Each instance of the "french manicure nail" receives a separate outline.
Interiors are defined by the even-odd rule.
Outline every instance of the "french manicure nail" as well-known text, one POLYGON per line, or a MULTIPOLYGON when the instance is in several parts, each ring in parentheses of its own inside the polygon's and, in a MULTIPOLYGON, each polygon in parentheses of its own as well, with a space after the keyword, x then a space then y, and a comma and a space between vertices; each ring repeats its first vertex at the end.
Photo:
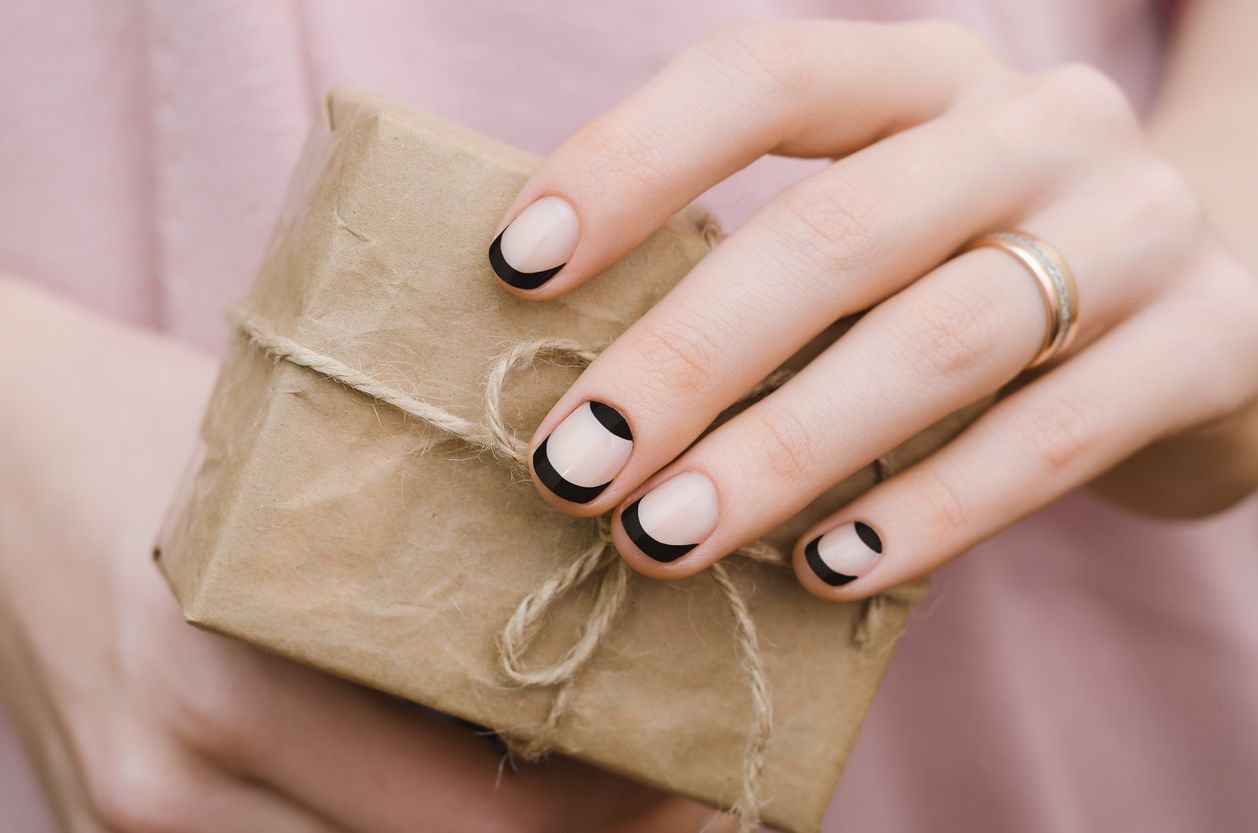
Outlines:
POLYGON ((872 527, 857 520, 816 537, 809 541, 805 548, 806 561, 811 568, 823 581, 832 586, 846 584, 868 571, 879 558, 883 547, 880 537, 872 527))
POLYGON ((679 474, 660 484, 627 507, 621 514, 621 523, 630 540, 642 551, 657 561, 672 562, 688 552, 704 540, 716 526, 719 510, 716 489, 706 476, 698 472, 691 471, 679 474))
POLYGON ((494 239, 489 250, 489 261, 496 274, 506 283, 521 289, 535 289, 551 278, 564 266, 576 247, 579 234, 579 224, 574 209, 566 200, 557 196, 545 196, 530 204, 494 239))
POLYGON ((587 400, 558 425, 536 449, 533 456, 533 467, 542 483, 562 499, 576 503, 587 503, 604 491, 626 462, 632 449, 632 433, 626 420, 617 410, 601 402, 587 400))

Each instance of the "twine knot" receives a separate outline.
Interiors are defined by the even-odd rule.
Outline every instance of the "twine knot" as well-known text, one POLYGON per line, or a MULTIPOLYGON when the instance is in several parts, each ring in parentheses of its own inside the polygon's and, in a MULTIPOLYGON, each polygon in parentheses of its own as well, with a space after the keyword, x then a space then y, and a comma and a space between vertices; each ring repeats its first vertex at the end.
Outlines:
MULTIPOLYGON (((612 545, 609 514, 590 519, 591 541, 523 597, 497 638, 499 669, 504 679, 517 686, 551 688, 553 692, 548 712, 540 728, 527 740, 506 739, 511 750, 530 760, 551 750, 571 700, 574 680, 612 626, 627 597, 629 570, 612 545), (531 668, 523 661, 554 605, 568 592, 595 578, 598 582, 591 610, 576 641, 554 662, 531 668)), ((589 364, 599 351, 564 339, 545 338, 513 344, 496 359, 486 377, 483 421, 471 421, 388 385, 366 373, 281 335, 263 318, 237 306, 228 315, 240 332, 258 347, 272 356, 307 368, 380 401, 527 472, 528 445, 503 421, 502 395, 509 372, 545 360, 582 366, 589 364)), ((740 832, 748 833, 758 827, 761 805, 759 790, 772 723, 772 705, 756 627, 743 595, 719 561, 707 570, 726 599, 735 627, 735 641, 749 685, 753 715, 746 746, 740 797, 730 811, 738 819, 740 832)), ((866 600, 852 638, 861 649, 888 643, 881 612, 887 603, 912 603, 926 590, 921 584, 909 584, 866 600)), ((734 554, 757 562, 790 569, 788 555, 766 541, 754 541, 734 554)), ((792 373, 779 369, 742 398, 752 401, 779 387, 792 373)))

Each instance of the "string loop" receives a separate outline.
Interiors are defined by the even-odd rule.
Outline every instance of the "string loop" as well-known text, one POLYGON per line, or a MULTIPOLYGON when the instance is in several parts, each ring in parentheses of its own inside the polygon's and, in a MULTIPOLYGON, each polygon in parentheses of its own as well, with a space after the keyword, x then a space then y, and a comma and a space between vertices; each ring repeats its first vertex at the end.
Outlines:
MULTIPOLYGON (((525 742, 507 738, 510 749, 531 760, 551 749, 571 699, 574 679, 590 659, 625 604, 630 571, 612 546, 608 514, 591 519, 592 541, 523 597, 497 638, 499 671, 514 686, 553 688, 549 710, 540 728, 525 742), (598 583, 592 608, 578 638, 559 659, 530 669, 523 658, 538 636, 550 610, 566 593, 597 577, 598 583)), ((314 351, 277 332, 264 318, 237 306, 228 315, 248 341, 272 356, 315 371, 328 378, 392 406, 430 426, 484 450, 527 472, 527 445, 505 423, 502 414, 502 396, 508 374, 514 369, 535 365, 540 359, 587 366, 599 351, 564 339, 540 339, 514 344, 495 360, 486 378, 483 422, 467 420, 391 386, 330 356, 314 351)), ((759 790, 772 723, 772 703, 759 644, 758 631, 744 598, 724 564, 716 563, 707 570, 726 600, 734 625, 736 646, 747 678, 754 713, 746 744, 740 797, 730 811, 738 819, 740 833, 751 833, 759 824, 761 805, 759 790)), ((881 611, 887 602, 912 603, 925 589, 912 583, 867 600, 851 638, 861 648, 884 642, 881 611)), ((754 541, 734 554, 762 564, 789 569, 788 555, 766 541, 754 541)), ((792 373, 780 369, 749 391, 743 400, 754 400, 779 387, 792 373)))

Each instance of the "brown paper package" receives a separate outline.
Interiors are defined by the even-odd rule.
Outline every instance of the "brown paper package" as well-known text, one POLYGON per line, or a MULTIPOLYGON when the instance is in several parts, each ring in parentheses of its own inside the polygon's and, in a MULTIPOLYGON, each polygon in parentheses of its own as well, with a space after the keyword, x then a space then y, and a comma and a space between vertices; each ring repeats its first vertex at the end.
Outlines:
MULTIPOLYGON (((556 693, 545 687, 514 687, 501 676, 496 638, 524 595, 591 541, 591 520, 567 517, 547 505, 517 467, 319 372, 270 354, 236 331, 201 428, 203 441, 166 520, 155 554, 189 622, 522 739, 536 735, 556 693)), ((665 294, 712 246, 712 228, 693 205, 600 276, 558 300, 527 302, 505 292, 486 263, 494 226, 539 161, 526 153, 374 96, 343 90, 332 93, 307 142, 246 310, 284 338, 465 420, 483 421, 485 374, 506 346, 555 335, 588 345, 604 346, 665 294)), ((555 750, 720 808, 739 799, 753 703, 728 601, 708 573, 671 583, 631 575, 624 606, 573 685, 553 743, 555 750)), ((788 569, 733 556, 725 562, 757 629, 774 716, 759 793, 765 822, 791 833, 815 832, 908 612, 909 593, 849 605, 824 603, 803 591, 788 569), (878 634, 855 638, 876 612, 878 634)), ((974 416, 971 407, 854 474, 762 540, 787 551, 805 526, 944 442, 974 416)), ((524 442, 580 370, 570 365, 546 362, 512 372, 504 387, 503 416, 524 442)), ((529 655, 541 664, 564 654, 588 616, 596 584, 590 581, 556 603, 529 655)), ((800 365, 847 325, 842 322, 791 362, 800 365)))

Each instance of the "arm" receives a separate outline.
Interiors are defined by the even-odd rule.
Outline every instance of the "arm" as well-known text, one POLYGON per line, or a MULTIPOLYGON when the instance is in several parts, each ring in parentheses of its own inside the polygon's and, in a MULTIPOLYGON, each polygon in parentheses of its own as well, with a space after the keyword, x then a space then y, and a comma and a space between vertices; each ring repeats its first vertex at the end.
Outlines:
POLYGON ((78 831, 219 830, 227 817, 233 830, 297 833, 494 830, 581 830, 620 819, 626 832, 656 823, 700 827, 713 811, 559 757, 515 772, 501 770, 501 751, 470 730, 395 699, 186 625, 149 555, 157 525, 186 461, 216 369, 212 357, 154 333, 119 324, 43 291, 0 275, 0 695, 7 700, 41 781, 64 828, 78 831))
POLYGON ((1195 187, 1217 232, 1251 268, 1258 268, 1258 106, 1258 12, 1258 5, 1247 0, 1199 0, 1186 3, 1176 26, 1164 85, 1149 120, 1150 140, 1161 153, 1176 164, 1195 187))
MULTIPOLYGON (((1186 2, 1177 20, 1164 85, 1148 123, 1149 139, 1156 151, 1174 163, 1194 187, 1217 234, 1251 270, 1258 270, 1258 107, 1252 106, 1258 95, 1258 4, 1244 0, 1197 0, 1186 2)), ((1196 431, 1153 445, 1095 483, 1097 490, 1121 504, 1170 516, 1198 516, 1224 508, 1248 495, 1258 482, 1258 402, 1240 412, 1205 425, 1196 431)))

